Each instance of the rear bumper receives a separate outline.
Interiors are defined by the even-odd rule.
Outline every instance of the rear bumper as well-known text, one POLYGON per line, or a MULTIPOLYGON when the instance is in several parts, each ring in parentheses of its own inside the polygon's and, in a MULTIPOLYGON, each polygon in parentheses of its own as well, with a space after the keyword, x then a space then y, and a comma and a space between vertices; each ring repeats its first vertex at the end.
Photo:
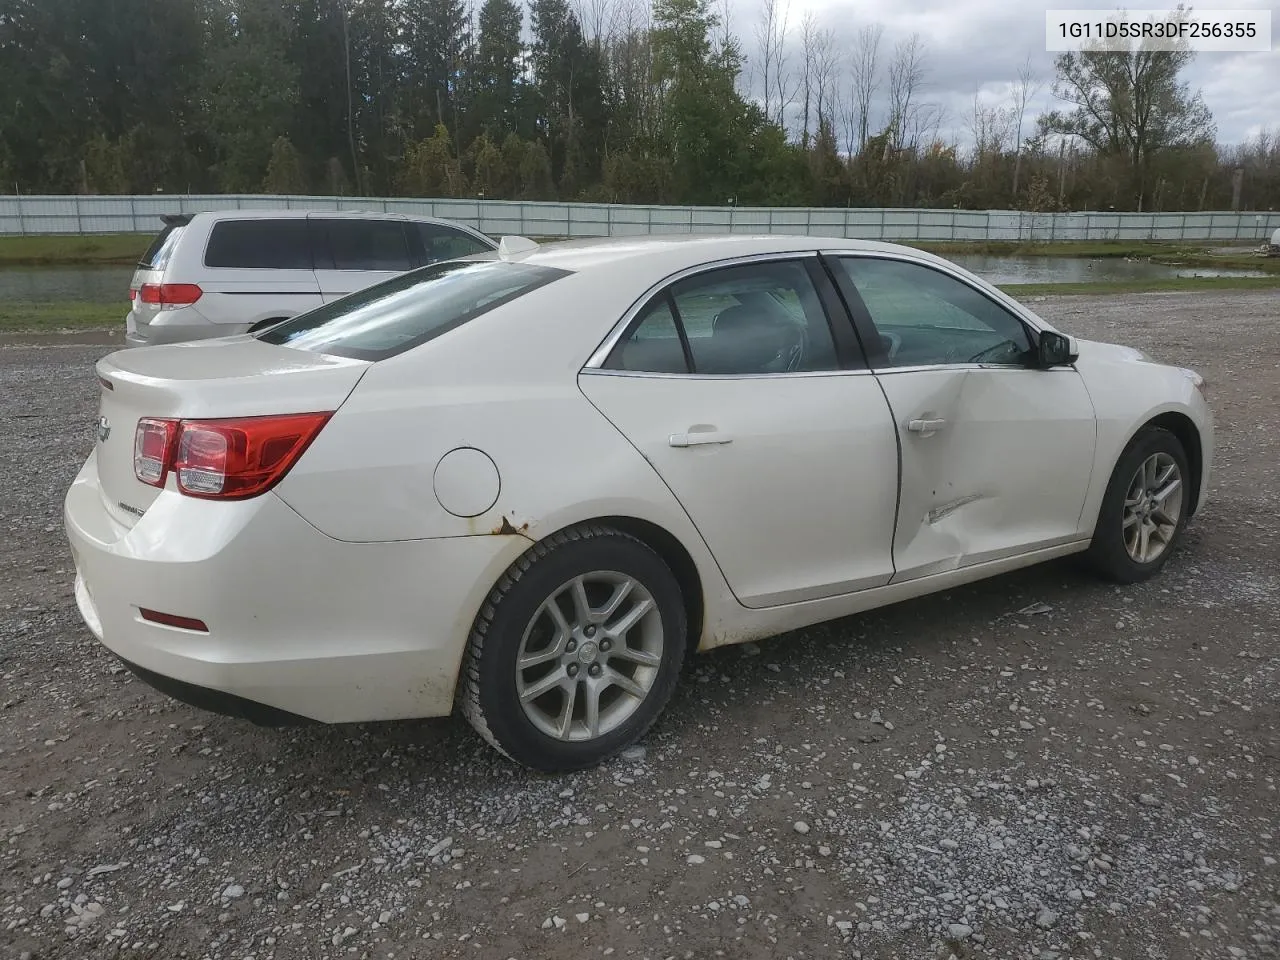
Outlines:
POLYGON ((148 323, 139 323, 136 312, 132 311, 127 315, 125 341, 128 346, 160 345, 235 335, 243 332, 248 328, 248 324, 216 324, 193 307, 181 307, 156 312, 148 323))
POLYGON ((457 674, 474 615, 491 585, 528 544, 523 538, 486 536, 360 544, 337 541, 320 533, 271 492, 247 501, 216 503, 163 492, 131 528, 108 513, 98 481, 95 455, 91 455, 65 496, 64 521, 76 568, 76 599, 83 620, 104 645, 154 687, 200 707, 273 722, 302 719, 334 723, 442 716, 452 711, 457 674), (171 627, 142 619, 141 608, 203 620, 209 632, 171 627))
POLYGON ((123 665, 148 685, 172 698, 202 710, 248 721, 261 726, 279 727, 311 724, 315 721, 222 691, 188 683, 150 671, 138 665, 122 660, 123 665))

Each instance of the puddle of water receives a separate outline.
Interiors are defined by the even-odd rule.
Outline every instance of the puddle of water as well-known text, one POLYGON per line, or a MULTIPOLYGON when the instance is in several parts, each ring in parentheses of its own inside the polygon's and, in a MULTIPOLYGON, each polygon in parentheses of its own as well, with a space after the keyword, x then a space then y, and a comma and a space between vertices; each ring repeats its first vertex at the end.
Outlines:
POLYGON ((30 267, 0 267, 0 302, 49 302, 72 301, 127 304, 129 284, 133 273, 132 266, 109 265, 105 266, 30 267))
POLYGON ((1140 260, 1130 261, 1123 258, 1023 257, 972 255, 957 255, 948 259, 994 284, 1053 283, 1078 283, 1176 278, 1181 277, 1261 277, 1267 275, 1263 271, 1204 267, 1173 267, 1140 260))

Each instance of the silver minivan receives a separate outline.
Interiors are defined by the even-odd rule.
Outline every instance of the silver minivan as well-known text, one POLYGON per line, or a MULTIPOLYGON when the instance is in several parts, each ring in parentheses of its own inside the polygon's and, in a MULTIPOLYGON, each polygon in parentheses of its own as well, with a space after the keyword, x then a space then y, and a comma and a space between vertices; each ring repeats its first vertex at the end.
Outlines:
POLYGON ((130 287, 131 308, 126 320, 126 343, 134 347, 238 334, 271 325, 395 275, 426 264, 496 249, 497 243, 477 231, 457 223, 434 218, 362 212, 259 210, 234 210, 164 217, 164 227, 137 265, 130 287))

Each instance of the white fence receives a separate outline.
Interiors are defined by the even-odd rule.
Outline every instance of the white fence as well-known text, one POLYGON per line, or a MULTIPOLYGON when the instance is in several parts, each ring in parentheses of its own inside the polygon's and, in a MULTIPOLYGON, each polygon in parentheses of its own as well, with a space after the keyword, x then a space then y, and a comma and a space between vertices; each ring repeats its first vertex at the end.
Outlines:
POLYGON ((891 240, 1044 241, 1089 240, 1262 241, 1280 226, 1280 212, 1116 213, 1088 212, 1051 214, 1008 211, 848 208, 640 206, 635 205, 440 199, 436 200, 239 195, 42 196, 0 196, 0 235, 134 233, 152 234, 160 230, 160 215, 231 209, 285 209, 362 210, 435 216, 462 222, 491 235, 511 234, 535 237, 580 237, 640 235, 658 233, 756 233, 797 234, 891 240))

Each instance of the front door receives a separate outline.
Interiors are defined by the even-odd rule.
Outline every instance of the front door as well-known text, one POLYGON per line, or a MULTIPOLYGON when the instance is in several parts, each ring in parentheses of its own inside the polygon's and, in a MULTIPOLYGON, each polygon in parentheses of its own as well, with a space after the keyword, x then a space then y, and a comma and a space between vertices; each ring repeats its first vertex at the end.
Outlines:
POLYGON ((815 255, 716 268, 677 282, 648 301, 600 370, 586 369, 578 381, 587 398, 631 441, 665 481, 701 533, 740 603, 761 607, 838 595, 888 583, 893 573, 891 549, 898 466, 893 421, 881 389, 854 351, 851 329, 832 332, 824 302, 838 303, 815 255))
POLYGON ((973 285, 920 262, 866 256, 832 257, 836 278, 870 342, 871 363, 892 410, 902 451, 902 481, 894 543, 895 580, 911 579, 1082 539, 1081 516, 1090 481, 1096 437, 1095 411, 1083 381, 1073 367, 1032 368, 1033 333, 1019 318, 973 285))

